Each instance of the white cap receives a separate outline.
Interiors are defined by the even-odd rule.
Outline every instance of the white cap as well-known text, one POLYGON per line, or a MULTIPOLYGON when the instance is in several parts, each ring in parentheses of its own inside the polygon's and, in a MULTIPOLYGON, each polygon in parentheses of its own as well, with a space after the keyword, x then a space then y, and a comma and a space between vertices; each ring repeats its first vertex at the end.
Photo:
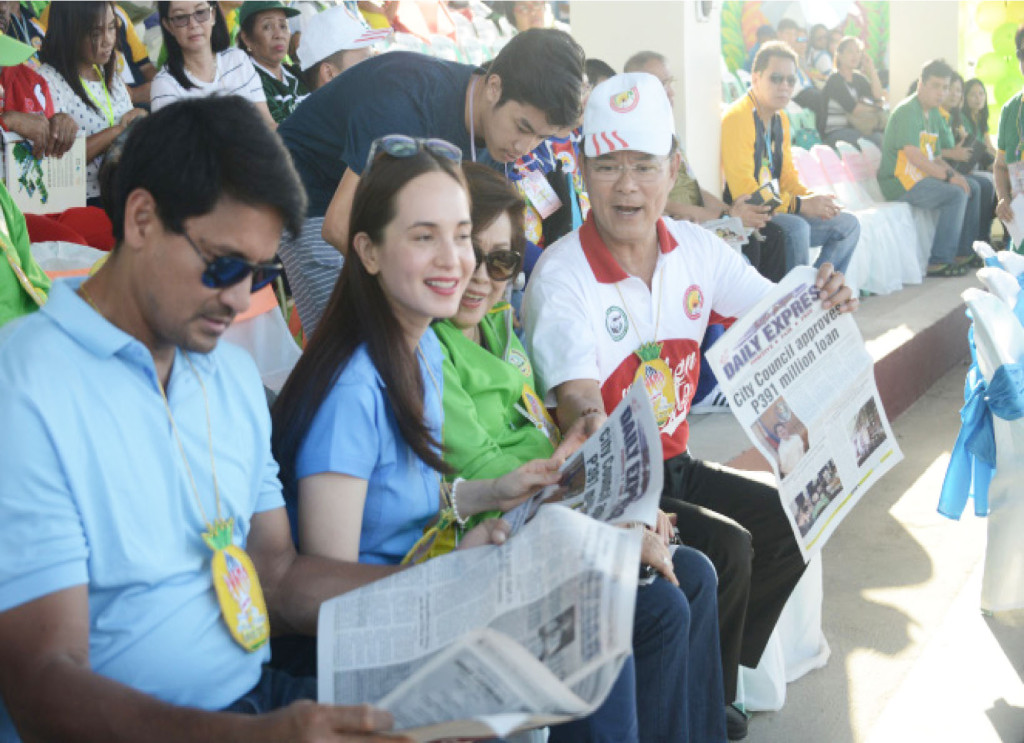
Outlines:
POLYGON ((637 151, 656 156, 668 155, 672 147, 672 139, 675 132, 673 111, 662 84, 656 76, 642 72, 618 74, 598 84, 591 92, 584 112, 583 133, 586 157, 596 157, 620 150, 637 151))
POLYGON ((299 46, 297 52, 303 72, 339 51, 364 48, 386 38, 392 33, 391 29, 372 29, 344 5, 338 5, 304 19, 299 46))

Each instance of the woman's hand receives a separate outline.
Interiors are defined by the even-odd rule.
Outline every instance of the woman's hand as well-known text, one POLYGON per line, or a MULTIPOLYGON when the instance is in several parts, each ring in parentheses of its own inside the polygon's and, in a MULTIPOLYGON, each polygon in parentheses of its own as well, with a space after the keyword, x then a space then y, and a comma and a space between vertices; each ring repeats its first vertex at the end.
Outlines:
POLYGON ((648 528, 643 528, 643 541, 641 551, 641 563, 650 566, 659 572, 663 577, 674 585, 679 586, 678 580, 675 575, 669 547, 656 532, 648 528))
POLYGON ((133 108, 124 114, 117 125, 124 131, 134 120, 146 115, 146 110, 139 108, 133 108))
POLYGON ((499 510, 506 513, 546 486, 559 484, 561 476, 559 468, 564 460, 553 457, 549 459, 530 461, 494 481, 489 506, 480 510, 499 510))
POLYGON ((505 544, 509 535, 510 527, 508 523, 501 519, 487 519, 465 533, 459 541, 457 549, 468 549, 483 546, 505 544))

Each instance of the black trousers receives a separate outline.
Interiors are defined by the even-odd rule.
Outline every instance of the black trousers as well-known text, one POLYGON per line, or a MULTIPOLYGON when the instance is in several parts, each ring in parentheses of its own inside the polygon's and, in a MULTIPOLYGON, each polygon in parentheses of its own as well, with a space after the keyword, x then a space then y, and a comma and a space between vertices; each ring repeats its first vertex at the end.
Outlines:
POLYGON ((785 234, 783 230, 774 223, 770 222, 758 230, 761 234, 761 240, 752 234, 747 243, 742 246, 742 252, 761 275, 777 284, 786 274, 785 234))
POLYGON ((718 574, 719 626, 725 701, 735 701, 739 664, 756 667, 785 604, 803 573, 806 566, 770 475, 766 473, 744 472, 696 459, 685 453, 664 462, 664 485, 661 509, 677 515, 677 525, 683 543, 701 551, 710 558, 718 574))

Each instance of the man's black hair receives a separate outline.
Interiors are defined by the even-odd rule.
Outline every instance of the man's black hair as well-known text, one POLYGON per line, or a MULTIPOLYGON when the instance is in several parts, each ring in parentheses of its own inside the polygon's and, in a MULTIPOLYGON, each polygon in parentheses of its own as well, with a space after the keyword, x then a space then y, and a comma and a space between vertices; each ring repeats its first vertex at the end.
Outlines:
POLYGON ((801 26, 794 19, 786 17, 779 20, 776 29, 777 33, 780 33, 786 30, 800 30, 801 26))
POLYGON ((168 231, 181 234, 184 229, 184 219, 210 214, 224 196, 251 207, 271 207, 279 213, 288 231, 296 236, 301 229, 306 207, 305 192, 287 151, 275 133, 271 131, 253 105, 239 96, 216 96, 204 98, 183 99, 133 123, 116 163, 106 163, 100 178, 104 205, 113 225, 113 232, 118 244, 124 239, 124 210, 129 193, 142 187, 153 196, 159 217, 168 231))
POLYGON ((585 56, 582 47, 567 33, 554 29, 531 29, 515 35, 503 48, 487 68, 487 73, 500 76, 503 91, 498 106, 510 100, 533 106, 544 113, 549 124, 561 128, 577 126, 581 113, 582 82, 585 56))
POLYGON ((933 77, 948 79, 952 77, 954 71, 943 59, 935 59, 925 64, 922 68, 920 78, 922 83, 933 77))
POLYGON ((589 58, 585 60, 584 68, 590 85, 593 86, 606 79, 613 77, 617 74, 612 67, 601 59, 593 58, 589 58))

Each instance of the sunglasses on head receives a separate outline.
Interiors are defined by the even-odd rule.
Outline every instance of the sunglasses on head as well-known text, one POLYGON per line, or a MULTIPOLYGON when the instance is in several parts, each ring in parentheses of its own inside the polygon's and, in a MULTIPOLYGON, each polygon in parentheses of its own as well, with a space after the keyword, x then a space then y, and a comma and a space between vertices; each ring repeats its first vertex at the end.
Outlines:
POLYGON ((486 254, 474 243, 473 248, 477 267, 484 263, 488 276, 495 281, 507 281, 518 275, 522 260, 521 255, 515 251, 510 249, 493 250, 486 254))
POLYGON ((784 83, 789 87, 794 87, 797 81, 796 77, 792 75, 786 76, 777 73, 773 73, 769 77, 770 82, 774 85, 778 86, 784 83))
POLYGON ((252 274, 251 292, 255 292, 272 282, 283 272, 282 263, 275 261, 268 263, 253 263, 237 257, 222 256, 209 260, 184 229, 181 233, 206 266, 201 278, 202 284, 210 289, 220 289, 233 286, 252 274))
POLYGON ((372 142, 363 175, 369 171, 375 159, 382 153, 398 159, 413 157, 424 149, 434 155, 451 161, 457 165, 461 163, 462 153, 458 147, 442 139, 434 138, 423 139, 399 134, 394 134, 381 137, 372 142))

